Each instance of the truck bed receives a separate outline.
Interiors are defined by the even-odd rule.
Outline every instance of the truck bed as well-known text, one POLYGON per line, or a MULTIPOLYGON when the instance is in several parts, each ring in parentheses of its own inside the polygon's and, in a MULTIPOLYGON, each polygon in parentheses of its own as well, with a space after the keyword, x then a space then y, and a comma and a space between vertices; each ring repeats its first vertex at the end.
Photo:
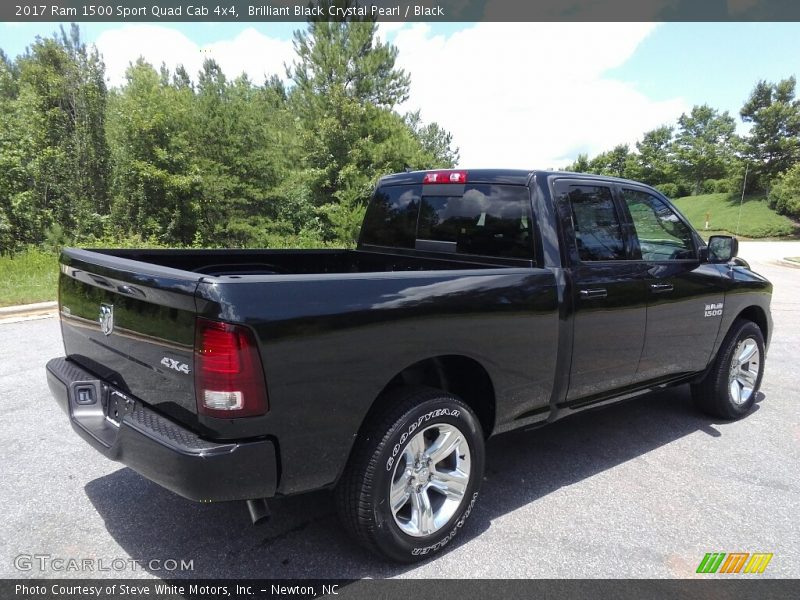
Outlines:
POLYGON ((280 481, 278 493, 294 493, 327 485, 334 479, 374 398, 402 369, 435 357, 459 356, 484 366, 495 386, 492 395, 505 403, 504 419, 494 425, 502 429, 519 414, 546 408, 552 388, 559 326, 556 278, 552 270, 532 267, 528 261, 452 256, 433 257, 367 250, 84 250, 67 248, 61 253, 60 302, 62 330, 67 360, 133 401, 214 443, 270 438, 280 432, 281 464, 294 475, 280 481), (254 333, 264 371, 269 401, 268 414, 240 419, 213 418, 198 413, 194 381, 197 318, 240 324, 254 333), (305 457, 310 446, 327 448, 325 454, 310 465, 305 457))
POLYGON ((489 259, 485 262, 464 259, 454 255, 452 259, 448 258, 421 256, 418 252, 413 255, 405 255, 401 253, 354 250, 292 250, 246 249, 197 250, 101 249, 92 252, 215 277, 253 275, 362 273, 491 268, 495 268, 509 262, 502 259, 489 259))

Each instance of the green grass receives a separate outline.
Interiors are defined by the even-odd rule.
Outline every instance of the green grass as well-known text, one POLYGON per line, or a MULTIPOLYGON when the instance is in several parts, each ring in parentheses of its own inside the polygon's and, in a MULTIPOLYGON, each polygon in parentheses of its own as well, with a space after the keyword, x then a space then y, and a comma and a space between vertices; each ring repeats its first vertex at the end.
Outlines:
POLYGON ((764 197, 745 197, 741 207, 741 220, 739 216, 739 197, 721 193, 692 196, 675 199, 674 203, 700 233, 705 236, 715 233, 733 234, 745 238, 771 238, 791 236, 798 234, 798 226, 788 218, 773 211, 764 197), (707 212, 709 216, 709 231, 704 230, 707 212))
MULTIPOLYGON (((0 307, 56 300, 58 292, 58 255, 31 248, 12 257, 0 256, 0 307)), ((306 236, 282 236, 269 236, 267 248, 331 248, 354 247, 354 244, 333 243, 316 240, 306 236)), ((74 245, 87 248, 160 248, 167 247, 151 241, 134 238, 113 240, 106 239, 91 243, 79 243, 74 245)))
POLYGON ((57 298, 58 257, 54 254, 47 253, 37 250, 29 250, 23 253, 17 254, 12 258, 5 256, 0 257, 0 306, 6 306, 54 300, 57 298))

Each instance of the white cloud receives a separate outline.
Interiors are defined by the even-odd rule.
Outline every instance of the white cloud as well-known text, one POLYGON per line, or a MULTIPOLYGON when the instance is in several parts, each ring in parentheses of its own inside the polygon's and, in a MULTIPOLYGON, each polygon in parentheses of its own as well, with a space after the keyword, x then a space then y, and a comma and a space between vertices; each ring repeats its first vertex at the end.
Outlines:
MULTIPOLYGON (((637 90, 634 85, 610 78, 606 72, 625 63, 657 25, 646 23, 481 23, 448 35, 436 35, 427 23, 379 22, 378 35, 399 47, 398 65, 412 74, 411 98, 400 110, 420 110, 425 121, 436 121, 453 133, 455 144, 461 148, 461 167, 562 168, 583 151, 595 155, 620 143, 634 144, 644 131, 675 120, 689 106, 680 97, 655 102, 637 90)), ((128 64, 141 56, 157 67, 164 61, 172 69, 182 63, 194 78, 206 56, 215 57, 230 78, 244 72, 260 84, 266 75, 277 74, 284 79, 284 64, 295 58, 291 41, 268 37, 249 27, 232 39, 218 41, 201 47, 175 28, 133 23, 103 32, 96 43, 105 60, 110 85, 122 85, 128 64)))
POLYGON ((97 38, 96 45, 104 58, 109 85, 123 85, 125 72, 129 64, 141 56, 158 68, 163 61, 171 69, 182 63, 194 79, 206 57, 214 58, 221 66, 227 76, 233 78, 244 72, 256 83, 261 83, 265 77, 275 74, 285 78, 284 62, 290 62, 293 56, 292 42, 268 37, 253 28, 247 28, 231 40, 221 40, 201 47, 179 31, 173 28, 151 25, 127 25, 117 29, 106 30, 97 38))
POLYGON ((643 23, 482 23, 447 36, 435 35, 427 24, 415 24, 395 32, 393 42, 399 49, 398 65, 412 74, 411 98, 401 109, 420 110, 425 121, 436 121, 453 133, 455 144, 460 147, 462 167, 507 167, 534 168, 564 167, 580 152, 595 154, 622 142, 632 144, 647 130, 673 121, 688 107, 680 97, 655 102, 636 90, 634 86, 605 76, 605 72, 626 62, 656 25, 643 23))
POLYGON ((406 26, 406 22, 396 21, 381 21, 379 20, 377 24, 377 34, 380 39, 385 42, 397 32, 406 26))

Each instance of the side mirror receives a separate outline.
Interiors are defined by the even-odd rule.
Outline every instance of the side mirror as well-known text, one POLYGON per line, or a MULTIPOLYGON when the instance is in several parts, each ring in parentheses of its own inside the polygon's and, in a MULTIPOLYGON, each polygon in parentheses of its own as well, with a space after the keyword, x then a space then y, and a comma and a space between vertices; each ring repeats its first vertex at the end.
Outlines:
POLYGON ((712 263, 727 263, 737 256, 738 252, 738 240, 732 236, 715 235, 710 237, 707 250, 708 257, 708 261, 712 263))

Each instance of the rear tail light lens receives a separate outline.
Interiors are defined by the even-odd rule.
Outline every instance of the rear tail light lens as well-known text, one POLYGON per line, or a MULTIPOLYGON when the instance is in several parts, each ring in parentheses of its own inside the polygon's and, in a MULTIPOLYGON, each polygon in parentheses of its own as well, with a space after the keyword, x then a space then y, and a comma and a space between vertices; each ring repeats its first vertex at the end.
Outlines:
POLYGON ((245 327, 206 319, 198 318, 196 323, 195 346, 195 389, 198 411, 202 414, 219 418, 233 418, 262 415, 268 411, 268 403, 265 379, 256 341, 252 331, 245 327))
POLYGON ((423 180, 423 184, 465 184, 467 181, 467 171, 456 171, 448 170, 446 171, 436 171, 425 173, 423 180))

